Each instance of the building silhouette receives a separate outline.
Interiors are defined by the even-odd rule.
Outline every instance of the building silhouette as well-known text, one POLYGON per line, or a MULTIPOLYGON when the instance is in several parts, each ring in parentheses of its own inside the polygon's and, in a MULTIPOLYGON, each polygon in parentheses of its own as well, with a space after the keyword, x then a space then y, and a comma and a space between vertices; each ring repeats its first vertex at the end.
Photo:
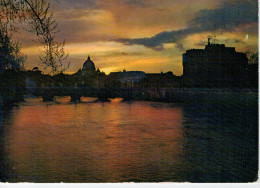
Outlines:
POLYGON ((180 86, 181 80, 180 82, 181 77, 176 76, 170 71, 166 73, 160 72, 162 73, 146 73, 142 71, 129 71, 123 70, 123 72, 112 72, 109 74, 109 78, 120 83, 121 88, 122 87, 132 87, 153 88, 173 88, 180 87, 180 86))
POLYGON ((143 81, 143 83, 142 83, 144 87, 148 87, 165 88, 179 88, 181 83, 181 77, 179 76, 174 75, 173 72, 169 71, 165 73, 161 72, 162 73, 146 73, 146 77, 143 81))
POLYGON ((84 62, 82 72, 83 70, 83 73, 87 74, 92 73, 96 71, 95 65, 91 59, 90 60, 90 56, 88 56, 88 59, 84 62))
POLYGON ((141 81, 141 80, 145 78, 145 72, 141 71, 129 71, 123 70, 123 72, 111 72, 109 75, 110 77, 115 79, 121 83, 121 85, 125 86, 129 86, 132 87, 137 83, 141 81))
POLYGON ((236 52, 235 47, 227 47, 223 44, 211 44, 209 37, 208 42, 204 49, 195 49, 187 50, 183 55, 183 78, 184 86, 189 87, 240 87, 244 85, 246 81, 246 71, 248 63, 248 59, 245 53, 236 52))

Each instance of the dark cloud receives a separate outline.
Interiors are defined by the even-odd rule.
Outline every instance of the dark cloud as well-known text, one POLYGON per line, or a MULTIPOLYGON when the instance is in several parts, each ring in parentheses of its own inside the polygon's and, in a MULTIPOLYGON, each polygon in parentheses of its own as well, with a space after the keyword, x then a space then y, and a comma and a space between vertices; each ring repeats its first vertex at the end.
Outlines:
POLYGON ((199 28, 195 27, 196 28, 192 28, 175 31, 166 32, 162 32, 152 37, 148 38, 129 39, 120 39, 119 41, 123 42, 123 43, 131 45, 135 44, 139 44, 143 45, 147 47, 150 47, 156 50, 162 50, 163 48, 163 43, 174 43, 178 41, 182 38, 190 34, 197 32, 201 31, 200 30, 199 28))
POLYGON ((194 26, 198 26, 204 31, 214 31, 220 29, 226 31, 230 31, 242 24, 246 24, 259 21, 258 20, 258 2, 255 0, 243 0, 238 1, 224 2, 221 7, 221 8, 213 10, 211 10, 205 9, 198 12, 195 17, 190 23, 190 25, 194 26))
POLYGON ((70 0, 53 0, 53 5, 55 9, 63 9, 61 10, 66 9, 92 9, 96 7, 97 7, 97 5, 99 1, 100 0, 72 0, 74 1, 70 0))
POLYGON ((246 43, 242 40, 236 39, 225 39, 227 40, 223 40, 225 41, 221 43, 231 43, 235 44, 240 43, 246 43))
POLYGON ((148 4, 144 1, 142 0, 124 0, 123 2, 124 4, 138 6, 144 7, 148 4))
POLYGON ((258 1, 254 0, 240 0, 236 1, 223 1, 222 5, 217 9, 212 10, 206 9, 200 11, 196 14, 194 19, 189 22, 189 28, 174 31, 170 31, 162 32, 152 37, 148 38, 126 39, 121 39, 118 41, 131 45, 136 44, 143 45, 147 47, 152 48, 156 50, 163 50, 163 43, 175 43, 177 42, 179 47, 183 47, 178 43, 179 40, 183 38, 190 34, 208 31, 210 32, 219 30, 224 31, 233 31, 237 27, 245 24, 249 24, 253 23, 258 22, 258 1))
MULTIPOLYGON (((106 0, 53 0, 54 3, 53 3, 56 9, 65 9, 63 8, 72 9, 87 9, 100 8, 107 5, 111 4, 111 2, 106 0)), ((138 6, 143 7, 147 6, 147 2, 144 0, 117 0, 118 5, 119 4, 123 4, 133 6, 138 6)))

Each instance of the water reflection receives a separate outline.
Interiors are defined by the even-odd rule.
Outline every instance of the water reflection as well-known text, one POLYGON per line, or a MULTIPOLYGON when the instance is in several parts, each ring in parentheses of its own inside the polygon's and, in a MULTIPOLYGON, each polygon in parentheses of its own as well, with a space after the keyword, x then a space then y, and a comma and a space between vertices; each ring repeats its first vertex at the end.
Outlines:
POLYGON ((191 105, 183 107, 183 116, 184 120, 183 124, 184 136, 186 138, 183 143, 185 149, 182 163, 186 171, 186 180, 192 182, 251 182, 257 180, 258 168, 258 121, 257 104, 250 106, 230 106, 227 104, 209 104, 204 106, 198 105, 191 105))
POLYGON ((121 103, 116 100, 109 103, 88 103, 70 104, 67 98, 63 98, 59 104, 50 104, 42 103, 40 99, 29 99, 18 109, 13 109, 13 122, 8 125, 8 129, 5 130, 5 147, 4 156, 10 160, 15 178, 11 178, 6 181, 25 182, 94 182, 165 181, 178 180, 176 171, 181 168, 181 158, 183 150, 182 139, 183 141, 183 120, 182 109, 179 107, 164 107, 159 104, 147 102, 121 103))
MULTIPOLYGON (((6 151, 5 153, 6 145, 6 132, 10 131, 9 130, 9 127, 5 125, 7 125, 12 123, 13 115, 11 106, 7 108, 4 108, 0 109, 0 181, 5 181, 15 179, 15 176, 13 172, 11 161, 6 156, 6 151)), ((17 105, 15 108, 19 108, 17 105)))
POLYGON ((257 103, 244 102, 240 104, 230 104, 218 101, 210 104, 170 104, 150 102, 137 102, 125 103, 120 99, 114 99, 109 103, 93 103, 96 98, 83 98, 80 103, 70 103, 70 97, 61 97, 55 102, 44 103, 38 98, 29 99, 8 111, 0 113, 0 164, 1 168, 0 175, 1 181, 18 182, 146 182, 159 182, 163 181, 180 182, 242 182, 255 181, 258 170, 258 116, 257 103))

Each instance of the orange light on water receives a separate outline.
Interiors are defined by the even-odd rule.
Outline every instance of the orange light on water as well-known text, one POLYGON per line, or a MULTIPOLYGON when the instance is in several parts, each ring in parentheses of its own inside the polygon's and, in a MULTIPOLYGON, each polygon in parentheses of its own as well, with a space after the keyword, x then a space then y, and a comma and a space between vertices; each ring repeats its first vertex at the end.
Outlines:
POLYGON ((6 135, 6 150, 7 156, 14 164, 14 173, 19 174, 17 182, 26 179, 27 181, 64 182, 79 182, 122 181, 126 177, 130 177, 134 178, 141 177, 144 170, 147 170, 146 175, 149 175, 149 169, 151 165, 155 168, 166 170, 173 165, 179 160, 178 156, 183 149, 179 141, 182 139, 182 113, 181 109, 175 108, 166 108, 156 103, 143 102, 125 103, 120 103, 120 99, 116 99, 109 103, 86 103, 72 104, 68 103, 44 105, 36 102, 35 105, 28 105, 22 106, 14 111, 14 119, 10 126, 6 135), (168 161, 168 166, 166 166, 164 161, 168 161))

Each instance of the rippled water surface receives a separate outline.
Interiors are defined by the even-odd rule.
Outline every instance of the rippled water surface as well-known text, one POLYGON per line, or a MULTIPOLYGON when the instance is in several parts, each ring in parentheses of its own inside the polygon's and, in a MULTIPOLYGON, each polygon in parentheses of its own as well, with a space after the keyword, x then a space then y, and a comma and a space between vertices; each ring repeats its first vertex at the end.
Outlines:
POLYGON ((91 103, 95 99, 83 98, 83 102, 75 104, 69 102, 69 97, 58 98, 58 103, 43 103, 40 98, 31 98, 7 111, 1 112, 0 126, 1 132, 1 154, 1 181, 18 182, 160 182, 164 181, 171 182, 241 182, 254 181, 258 170, 257 141, 258 134, 257 121, 257 109, 252 107, 221 107, 209 105, 171 104, 148 102, 135 102, 129 103, 123 102, 119 99, 115 99, 110 103, 91 103))

